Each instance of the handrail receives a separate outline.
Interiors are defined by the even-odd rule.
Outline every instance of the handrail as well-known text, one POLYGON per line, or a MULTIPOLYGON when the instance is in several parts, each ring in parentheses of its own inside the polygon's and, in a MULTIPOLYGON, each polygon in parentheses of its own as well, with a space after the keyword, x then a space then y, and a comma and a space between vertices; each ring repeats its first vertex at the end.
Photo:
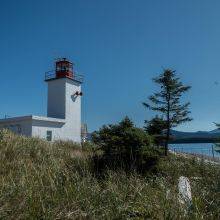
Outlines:
MULTIPOLYGON (((52 70, 53 71, 49 71, 45 73, 45 81, 54 80, 52 79, 57 79, 57 77, 56 72, 52 70)), ((68 77, 70 78, 81 83, 85 80, 84 79, 83 75, 75 74, 74 72, 73 77, 68 77)))

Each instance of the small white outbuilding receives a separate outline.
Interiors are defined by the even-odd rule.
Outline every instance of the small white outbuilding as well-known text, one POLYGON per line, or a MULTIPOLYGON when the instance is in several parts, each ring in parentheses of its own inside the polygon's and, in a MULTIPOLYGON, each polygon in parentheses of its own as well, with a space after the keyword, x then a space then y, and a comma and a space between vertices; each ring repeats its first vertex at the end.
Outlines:
POLYGON ((0 119, 0 129, 4 128, 9 129, 18 134, 27 136, 43 138, 49 141, 60 140, 68 140, 73 141, 79 143, 81 142, 81 98, 82 94, 81 89, 81 85, 83 81, 83 77, 74 73, 73 67, 73 63, 64 58, 57 60, 55 66, 55 71, 50 71, 45 74, 45 81, 48 85, 48 98, 47 117, 37 116, 32 115, 19 117, 0 119))

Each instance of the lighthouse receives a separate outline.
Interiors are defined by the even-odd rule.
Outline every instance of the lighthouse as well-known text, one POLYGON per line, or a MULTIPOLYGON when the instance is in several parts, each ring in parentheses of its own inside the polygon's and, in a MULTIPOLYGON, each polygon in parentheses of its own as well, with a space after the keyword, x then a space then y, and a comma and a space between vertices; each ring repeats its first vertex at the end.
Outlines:
POLYGON ((47 113, 47 117, 64 119, 66 121, 65 126, 65 131, 62 136, 67 138, 71 136, 73 141, 79 142, 81 139, 81 98, 82 94, 81 89, 81 85, 83 81, 83 77, 76 74, 73 67, 73 63, 69 61, 65 58, 63 58, 56 61, 55 66, 55 73, 51 75, 50 72, 45 74, 45 80, 48 85, 48 100, 47 113))
POLYGON ((75 72, 74 68, 74 64, 66 58, 56 59, 54 70, 45 73, 45 81, 47 84, 48 89, 47 100, 47 116, 37 116, 31 115, 19 117, 0 119, 0 129, 5 128, 9 129, 16 133, 27 136, 37 137, 45 139, 48 141, 61 140, 66 140, 81 143, 81 101, 82 95, 81 86, 83 82, 83 77, 75 72))

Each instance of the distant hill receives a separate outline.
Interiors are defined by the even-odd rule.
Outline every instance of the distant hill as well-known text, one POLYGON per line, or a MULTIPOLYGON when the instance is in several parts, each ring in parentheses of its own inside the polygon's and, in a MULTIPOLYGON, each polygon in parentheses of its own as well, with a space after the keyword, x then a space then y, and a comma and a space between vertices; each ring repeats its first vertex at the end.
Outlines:
POLYGON ((171 133, 174 137, 179 138, 194 137, 220 137, 220 129, 216 129, 212 131, 205 131, 189 132, 185 132, 173 130, 171 130, 171 133))
POLYGON ((209 131, 205 131, 189 132, 185 132, 173 130, 172 129, 171 133, 173 137, 173 141, 172 142, 180 143, 191 142, 218 142, 220 138, 220 129, 214 129, 216 130, 209 131))

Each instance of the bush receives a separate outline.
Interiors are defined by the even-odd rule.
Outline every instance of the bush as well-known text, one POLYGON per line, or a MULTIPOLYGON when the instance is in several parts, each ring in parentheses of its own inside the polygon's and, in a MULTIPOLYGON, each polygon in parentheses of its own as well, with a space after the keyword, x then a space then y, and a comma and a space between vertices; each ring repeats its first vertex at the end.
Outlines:
POLYGON ((94 158, 95 163, 98 167, 103 169, 106 167, 116 169, 120 169, 144 171, 151 169, 157 162, 160 152, 159 150, 154 148, 152 142, 152 137, 150 136, 142 129, 135 127, 132 121, 127 117, 118 124, 105 126, 104 126, 98 131, 93 133, 92 138, 94 143, 99 146, 104 153, 94 158))

